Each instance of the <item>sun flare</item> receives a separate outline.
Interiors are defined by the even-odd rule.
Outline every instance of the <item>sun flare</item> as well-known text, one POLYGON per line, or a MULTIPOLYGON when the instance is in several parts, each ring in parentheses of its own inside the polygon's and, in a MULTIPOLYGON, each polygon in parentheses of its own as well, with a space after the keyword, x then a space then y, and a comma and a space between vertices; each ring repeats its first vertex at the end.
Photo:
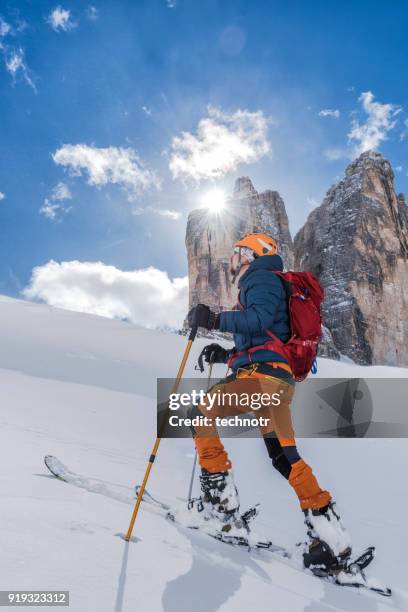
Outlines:
POLYGON ((212 189, 207 192, 202 196, 201 201, 202 207, 207 209, 209 213, 215 214, 219 214, 226 206, 226 196, 224 192, 220 189, 212 189))

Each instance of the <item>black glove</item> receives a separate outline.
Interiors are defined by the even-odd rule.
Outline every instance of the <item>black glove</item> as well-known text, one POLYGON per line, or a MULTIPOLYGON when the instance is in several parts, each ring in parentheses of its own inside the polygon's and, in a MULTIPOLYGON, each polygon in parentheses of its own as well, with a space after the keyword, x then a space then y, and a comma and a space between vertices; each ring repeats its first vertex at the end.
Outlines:
POLYGON ((234 349, 225 349, 217 343, 213 343, 205 346, 199 356, 198 361, 198 368, 202 373, 204 370, 203 363, 203 359, 209 364, 217 363, 226 364, 234 349))
POLYGON ((190 328, 197 327, 202 327, 210 330, 218 328, 218 323, 219 315, 211 311, 209 307, 203 304, 198 304, 189 311, 187 319, 188 319, 188 324, 190 328))

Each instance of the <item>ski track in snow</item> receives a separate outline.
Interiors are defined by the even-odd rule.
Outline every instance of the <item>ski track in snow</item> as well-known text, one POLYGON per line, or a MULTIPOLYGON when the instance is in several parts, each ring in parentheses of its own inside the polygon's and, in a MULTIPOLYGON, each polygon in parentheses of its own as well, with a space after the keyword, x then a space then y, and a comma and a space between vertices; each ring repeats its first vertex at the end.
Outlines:
MULTIPOLYGON (((408 448, 406 440, 300 440, 299 447, 323 483, 333 492, 357 551, 370 543, 377 547, 377 557, 367 573, 392 586, 395 593, 391 599, 327 584, 263 552, 247 552, 219 543, 204 535, 166 522, 155 507, 143 504, 133 532, 137 542, 126 543, 116 535, 127 530, 132 509, 133 486, 141 480, 155 435, 155 376, 174 376, 187 339, 118 322, 3 298, 0 302, 0 419, 1 501, 0 546, 3 558, 0 589, 70 589, 70 610, 77 612, 236 612, 261 607, 294 612, 321 612, 331 610, 374 612, 408 610, 405 512, 407 497, 404 487, 408 448), (89 476, 90 489, 98 485, 101 495, 60 482, 47 473, 42 456, 55 453, 71 470, 89 476)), ((243 508, 261 501, 261 511, 253 529, 290 548, 305 535, 302 518, 290 487, 271 467, 260 439, 232 440, 225 441, 232 457, 243 508)), ((193 457, 191 440, 163 440, 147 486, 151 493, 169 503, 186 496, 193 457)), ((319 360, 319 374, 345 377, 367 375, 367 369, 350 364, 319 360)), ((407 376, 406 369, 368 368, 372 376, 407 376)), ((194 345, 186 373, 197 377, 192 365, 205 342, 199 338, 194 345)), ((217 366, 215 375, 223 376, 226 368, 217 366)))

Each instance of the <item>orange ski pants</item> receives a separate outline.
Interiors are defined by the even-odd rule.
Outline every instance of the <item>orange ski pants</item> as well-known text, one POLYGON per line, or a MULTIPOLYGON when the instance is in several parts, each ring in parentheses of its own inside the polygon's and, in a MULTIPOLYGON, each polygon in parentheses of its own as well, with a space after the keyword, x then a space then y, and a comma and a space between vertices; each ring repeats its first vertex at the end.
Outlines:
POLYGON ((259 427, 264 439, 267 450, 274 466, 288 481, 295 491, 302 509, 321 508, 327 505, 331 499, 330 492, 321 489, 311 467, 299 456, 292 425, 290 406, 294 391, 294 386, 282 379, 257 372, 256 367, 238 370, 236 374, 220 381, 209 390, 207 394, 214 394, 218 399, 210 410, 208 402, 200 405, 198 414, 208 417, 210 422, 204 425, 194 426, 194 439, 201 467, 212 473, 225 471, 231 468, 231 462, 221 441, 214 420, 217 416, 221 418, 247 413, 250 409, 247 404, 243 406, 236 398, 261 393, 280 398, 279 404, 273 401, 252 411, 257 418, 263 417, 263 425, 259 427))

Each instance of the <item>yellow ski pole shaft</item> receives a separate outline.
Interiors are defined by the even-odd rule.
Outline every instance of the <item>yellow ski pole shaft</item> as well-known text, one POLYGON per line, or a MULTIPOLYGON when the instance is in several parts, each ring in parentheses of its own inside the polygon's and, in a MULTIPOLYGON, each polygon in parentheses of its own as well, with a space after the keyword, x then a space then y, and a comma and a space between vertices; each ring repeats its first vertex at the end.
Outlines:
MULTIPOLYGON (((125 536, 126 541, 130 540, 139 509, 151 470, 156 457, 161 440, 160 434, 156 439, 153 447, 142 483, 139 489, 134 509, 132 515, 128 530, 125 536)), ((197 327, 191 328, 191 330, 186 348, 174 383, 171 393, 176 393, 182 377, 189 354, 194 340, 197 333, 197 327)))

